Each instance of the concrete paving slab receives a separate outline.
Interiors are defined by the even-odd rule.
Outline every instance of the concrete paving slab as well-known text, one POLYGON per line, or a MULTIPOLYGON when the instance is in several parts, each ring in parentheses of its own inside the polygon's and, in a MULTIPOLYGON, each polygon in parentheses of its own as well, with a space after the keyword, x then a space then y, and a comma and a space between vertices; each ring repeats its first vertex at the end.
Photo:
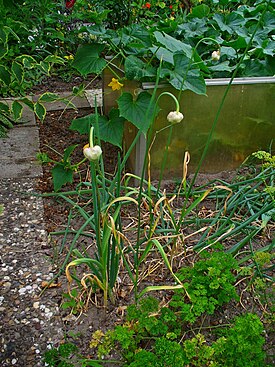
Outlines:
POLYGON ((101 89, 96 89, 94 90, 87 90, 85 91, 85 95, 91 107, 94 107, 95 105, 95 99, 96 97, 96 102, 98 107, 102 107, 103 106, 102 91, 101 89))
POLYGON ((0 179, 6 178, 27 177, 36 177, 42 175, 42 168, 36 161, 36 155, 39 150, 39 132, 37 126, 26 126, 22 125, 10 130, 7 138, 0 139, 0 179))
POLYGON ((31 126, 22 126, 11 129, 8 133, 8 137, 0 140, 0 155, 1 159, 12 159, 10 160, 22 159, 31 157, 35 157, 35 156, 39 149, 39 134, 38 127, 31 126))
MULTIPOLYGON (((43 103, 47 111, 54 111, 66 109, 73 109, 74 107, 79 108, 85 108, 94 107, 95 103, 95 96, 97 100, 97 104, 100 108, 102 105, 102 90, 100 89, 96 89, 94 90, 88 90, 84 92, 84 96, 82 97, 76 96, 72 96, 72 92, 66 92, 58 93, 59 97, 62 98, 69 100, 67 101, 59 101, 47 103, 43 103), (70 100, 71 104, 67 102, 70 100)), ((33 96, 33 101, 36 102, 39 98, 39 96, 33 96)))
POLYGON ((27 160, 18 160, 14 161, 8 160, 1 160, 0 167, 0 181, 3 179, 14 179, 33 178, 42 176, 42 169, 40 164, 34 159, 36 158, 30 158, 27 160))

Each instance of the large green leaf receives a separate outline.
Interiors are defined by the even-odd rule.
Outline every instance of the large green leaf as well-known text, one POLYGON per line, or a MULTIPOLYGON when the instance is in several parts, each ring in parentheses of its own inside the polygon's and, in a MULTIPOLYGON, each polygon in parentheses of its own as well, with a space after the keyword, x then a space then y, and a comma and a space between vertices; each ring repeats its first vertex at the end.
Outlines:
POLYGON ((225 41, 224 40, 223 45, 226 46, 231 47, 235 49, 235 50, 242 49, 246 48, 247 44, 247 40, 246 39, 242 37, 239 37, 235 40, 227 42, 225 41))
POLYGON ((63 165, 62 164, 58 164, 54 166, 51 172, 52 172, 53 179, 54 191, 59 191, 63 185, 64 185, 67 183, 72 183, 73 181, 73 169, 71 168, 67 168, 63 165))
POLYGON ((242 66, 244 66, 243 75, 243 76, 248 77, 262 76, 266 76, 267 74, 265 63, 264 61, 255 59, 256 60, 245 60, 242 66))
MULTIPOLYGON (((72 130, 77 131, 81 134, 84 134, 89 135, 90 129, 93 124, 95 124, 96 120, 96 116, 95 114, 91 114, 84 117, 72 120, 71 124, 69 129, 72 130)), ((104 122, 106 118, 102 116, 98 116, 98 120, 99 124, 102 122, 104 122)))
POLYGON ((78 48, 75 58, 72 64, 73 67, 78 70, 81 74, 85 76, 91 73, 99 74, 103 70, 107 63, 100 55, 103 50, 105 46, 101 44, 93 44, 91 45, 83 45, 78 48))
POLYGON ((192 57, 192 47, 189 45, 180 41, 173 37, 167 34, 157 31, 153 33, 157 41, 170 51, 175 52, 180 51, 178 52, 182 52, 186 56, 190 58, 192 57))
POLYGON ((178 90, 182 89, 183 90, 190 90, 197 94, 204 95, 206 94, 206 87, 204 79, 201 74, 199 69, 191 64, 189 58, 182 54, 174 54, 174 62, 175 66, 173 70, 169 71, 170 75, 170 79, 169 80, 170 84, 178 90))
POLYGON ((174 60, 173 57, 174 53, 173 52, 166 49, 167 48, 154 46, 150 48, 150 50, 159 60, 167 62, 173 65, 174 64, 174 60))
MULTIPOLYGON (((122 142, 124 126, 125 118, 119 116, 119 109, 111 109, 108 120, 106 116, 98 116, 98 122, 100 139, 104 141, 112 144, 121 148, 122 148, 122 142)), ((96 127, 96 120, 97 116, 95 114, 91 114, 82 118, 75 119, 71 122, 70 129, 78 131, 81 134, 89 134, 90 128, 92 126, 96 127)))
POLYGON ((263 53, 266 55, 274 56, 275 52, 275 41, 272 41, 266 40, 266 42, 264 42, 263 47, 264 45, 263 53))
POLYGON ((192 10, 191 16, 194 17, 202 19, 204 17, 208 16, 210 12, 210 8, 206 5, 204 4, 200 4, 200 5, 193 7, 192 10))
POLYGON ((124 92, 117 101, 119 106, 120 116, 124 117, 127 120, 131 122, 139 129, 144 133, 148 131, 150 124, 153 120, 155 111, 154 109, 155 103, 151 101, 153 97, 147 92, 142 92, 138 95, 136 99, 134 99, 131 93, 124 92))
POLYGON ((122 149, 122 143, 124 127, 125 118, 119 116, 119 110, 117 109, 112 109, 110 112, 109 116, 109 120, 107 119, 103 121, 103 120, 100 121, 99 126, 100 139, 106 142, 108 142, 122 149))
POLYGON ((210 71, 214 72, 221 71, 226 71, 231 72, 234 68, 235 67, 230 67, 229 65, 229 61, 223 61, 225 62, 218 63, 215 65, 210 66, 208 67, 210 71))
POLYGON ((274 11, 272 12, 267 12, 264 17, 264 30, 267 32, 265 33, 274 32, 275 26, 275 16, 274 11))
POLYGON ((232 13, 227 15, 221 14, 214 14, 213 18, 217 23, 219 27, 222 32, 227 32, 231 34, 233 32, 238 30, 244 26, 246 21, 245 20, 240 14, 232 13))
POLYGON ((200 19, 196 18, 189 22, 185 22, 178 25, 178 30, 179 30, 184 33, 185 39, 190 37, 192 38, 197 36, 201 36, 203 37, 205 32, 209 30, 208 29, 206 22, 206 19, 200 19))
POLYGON ((274 76, 275 74, 275 58, 268 55, 267 54, 266 61, 266 65, 267 75, 274 76))
POLYGON ((144 62, 138 58, 133 55, 131 55, 126 58, 125 63, 125 77, 130 80, 140 80, 145 77, 155 77, 156 75, 156 69, 152 66, 147 63, 144 62))

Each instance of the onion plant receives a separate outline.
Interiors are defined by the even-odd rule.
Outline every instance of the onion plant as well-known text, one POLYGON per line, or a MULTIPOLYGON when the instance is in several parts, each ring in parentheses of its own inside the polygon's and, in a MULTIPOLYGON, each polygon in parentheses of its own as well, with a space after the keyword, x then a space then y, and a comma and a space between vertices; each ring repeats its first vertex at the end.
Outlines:
MULTIPOLYGON (((122 160, 119 154, 116 173, 110 178, 106 176, 100 146, 102 131, 99 126, 104 126, 105 135, 108 127, 118 119, 117 111, 111 120, 100 120, 97 110, 92 118, 81 120, 82 129, 84 122, 88 122, 90 137, 89 144, 84 147, 83 153, 90 162, 90 182, 83 182, 75 192, 54 194, 69 202, 84 219, 84 223, 74 235, 69 252, 61 268, 66 267, 66 274, 70 284, 74 280, 90 293, 99 287, 103 292, 105 307, 109 298, 114 301, 114 289, 118 279, 120 267, 123 264, 133 285, 136 300, 147 291, 165 289, 184 289, 187 297, 189 296, 173 268, 174 259, 180 254, 184 256, 189 251, 200 251, 221 242, 225 243, 229 238, 234 241, 234 245, 226 248, 229 253, 235 254, 247 244, 251 245, 252 241, 267 225, 274 215, 274 196, 262 188, 263 183, 269 183, 272 187, 274 179, 274 167, 268 167, 251 179, 247 179, 229 184, 223 181, 214 182, 206 187, 195 188, 194 184, 207 151, 214 131, 218 121, 223 104, 233 80, 249 48, 264 15, 264 10, 250 41, 233 74, 225 93, 210 132, 206 146, 193 179, 188 186, 186 179, 189 159, 187 151, 183 163, 183 175, 178 195, 169 197, 160 189, 173 127, 173 123, 179 123, 183 117, 177 98, 172 94, 165 92, 156 98, 158 84, 162 68, 158 69, 157 82, 152 94, 143 91, 134 98, 130 93, 124 93, 118 98, 119 116, 132 122, 139 130, 122 160), (157 187, 152 186, 150 171, 150 152, 154 139, 152 126, 159 110, 159 104, 163 94, 171 96, 177 108, 169 114, 167 128, 170 132, 166 143, 164 158, 157 187), (144 268, 149 257, 157 255, 163 261, 175 284, 160 285, 147 287, 140 292, 139 285, 145 275, 144 268), (142 134, 146 135, 146 149, 141 176, 125 173, 128 158, 142 134), (212 216, 203 219, 197 214, 199 206, 206 197, 216 201, 216 210, 212 216), (136 223, 128 236, 129 230, 123 227, 123 213, 129 205, 133 206, 136 214, 136 223), (75 246, 79 237, 88 233, 92 243, 92 248, 81 251, 75 246), (173 201, 181 196, 182 203, 179 210, 173 210, 173 201), (197 238, 196 245, 187 247, 187 242, 193 235, 197 238), (88 200, 88 204, 82 206, 77 202, 85 196, 88 200), (87 265, 88 273, 81 275, 80 265, 87 265), (186 235, 186 226, 190 227, 193 233, 186 235), (138 183, 138 188, 132 184, 133 179, 138 183), (72 195, 77 195, 77 200, 70 199, 72 195), (70 255, 76 257, 68 263, 70 255), (94 133, 96 138, 96 145, 94 145, 94 133)), ((185 74, 193 63, 192 59, 185 74)), ((114 85, 117 89, 121 84, 114 85)))

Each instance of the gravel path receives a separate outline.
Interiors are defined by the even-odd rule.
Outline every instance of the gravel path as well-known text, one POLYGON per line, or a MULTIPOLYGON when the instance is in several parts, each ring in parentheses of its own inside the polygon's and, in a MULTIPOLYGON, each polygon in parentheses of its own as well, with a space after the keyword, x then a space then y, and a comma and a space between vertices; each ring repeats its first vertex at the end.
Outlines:
POLYGON ((47 347, 61 340, 63 336, 62 323, 57 303, 57 299, 54 295, 55 289, 48 290, 40 296, 43 286, 43 282, 49 281, 52 276, 52 266, 47 257, 47 235, 44 229, 43 216, 43 204, 42 199, 34 195, 36 180, 32 178, 22 179, 3 179, 0 184, 0 201, 4 206, 4 212, 0 218, 1 281, 0 310, 0 320, 1 350, 0 365, 4 367, 16 366, 25 367, 43 366, 41 358, 47 347))

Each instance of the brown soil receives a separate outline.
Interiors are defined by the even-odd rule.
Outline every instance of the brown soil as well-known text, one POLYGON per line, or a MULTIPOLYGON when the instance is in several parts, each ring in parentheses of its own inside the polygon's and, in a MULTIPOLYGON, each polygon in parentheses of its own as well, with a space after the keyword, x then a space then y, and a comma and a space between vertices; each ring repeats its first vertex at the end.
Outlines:
MULTIPOLYGON (((99 329, 104 331, 122 321, 126 306, 133 300, 132 288, 126 274, 123 270, 120 274, 120 282, 116 296, 116 301, 114 305, 110 305, 106 311, 102 307, 102 295, 98 293, 94 294, 90 299, 89 307, 78 311, 74 314, 68 309, 63 311, 64 328, 66 332, 66 340, 72 340, 79 345, 84 355, 92 355, 93 351, 88 347, 93 332, 99 329)), ((87 136, 81 136, 76 132, 68 130, 72 119, 91 113, 91 110, 80 110, 82 111, 49 112, 44 122, 40 126, 40 136, 41 152, 45 152, 53 159, 59 159, 57 152, 62 154, 65 148, 74 144, 79 144, 72 158, 75 163, 83 159, 82 147, 87 143, 87 136)), ((50 197, 44 200, 45 220, 48 233, 55 232, 50 236, 49 245, 49 255, 55 264, 56 272, 60 269, 67 254, 74 235, 69 235, 63 244, 63 240, 71 205, 59 198, 50 197), (56 235, 60 231, 64 234, 56 235)), ((242 303, 232 302, 215 314, 213 318, 207 318, 203 321, 208 325, 225 322, 230 318, 247 311, 251 311, 263 315, 262 305, 250 292, 245 292, 242 299, 242 303)), ((117 149, 108 144, 103 144, 103 152, 106 171, 112 174, 116 168, 117 149)), ((157 284, 170 282, 169 273, 159 266, 157 271, 146 277, 146 284, 157 284)), ((44 193, 53 191, 51 172, 52 165, 43 165, 44 177, 39 183, 39 189, 44 193)), ((64 274, 54 281, 62 283, 58 291, 60 305, 64 300, 62 292, 67 293, 67 281, 64 274)), ((79 241, 78 248, 83 250, 91 245, 89 237, 82 236, 79 241)), ((75 210, 70 228, 77 231, 83 220, 76 216, 75 210)), ((206 202, 202 208, 206 217, 214 210, 212 202, 206 202)), ((89 173, 87 169, 87 162, 80 167, 82 180, 89 180, 89 173)), ((75 183, 65 186, 61 191, 73 190, 79 182, 79 175, 75 174, 75 183)), ((134 209, 125 214, 125 222, 130 223, 136 213, 134 209)), ((270 233, 266 238, 259 241, 259 247, 270 242, 270 233)), ((156 294, 160 299, 167 300, 168 292, 156 294)), ((166 186, 171 190, 176 189, 173 182, 166 186)), ((203 181, 212 180, 213 176, 209 177, 203 176, 203 181)), ((242 283, 240 290, 244 289, 246 283, 242 283)), ((268 334, 268 339, 271 344, 271 335, 268 334)), ((55 87, 53 91, 60 90, 55 87)), ((193 240, 189 240, 191 246, 193 240)), ((143 214, 146 216, 146 209, 143 214)), ((158 259, 154 259, 155 264, 158 259)))
POLYGON ((43 79, 40 84, 33 87, 30 92, 32 94, 41 94, 47 92, 57 93, 67 91, 72 91, 73 87, 78 87, 81 85, 85 86, 87 89, 92 88, 101 88, 102 81, 100 77, 94 75, 90 75, 89 77, 84 78, 80 76, 71 76, 69 81, 65 81, 65 80, 57 76, 53 76, 43 79))

